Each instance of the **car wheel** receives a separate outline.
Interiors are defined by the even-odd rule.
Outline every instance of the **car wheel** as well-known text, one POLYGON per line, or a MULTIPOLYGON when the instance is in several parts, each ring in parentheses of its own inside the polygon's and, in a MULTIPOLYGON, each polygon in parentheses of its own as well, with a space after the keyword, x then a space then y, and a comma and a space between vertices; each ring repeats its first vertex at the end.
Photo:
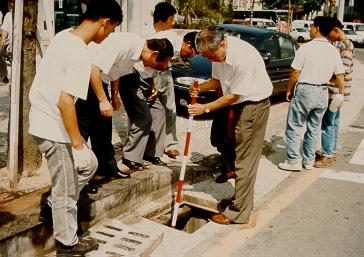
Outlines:
POLYGON ((297 40, 299 43, 303 43, 304 42, 304 38, 301 36, 299 36, 297 40))

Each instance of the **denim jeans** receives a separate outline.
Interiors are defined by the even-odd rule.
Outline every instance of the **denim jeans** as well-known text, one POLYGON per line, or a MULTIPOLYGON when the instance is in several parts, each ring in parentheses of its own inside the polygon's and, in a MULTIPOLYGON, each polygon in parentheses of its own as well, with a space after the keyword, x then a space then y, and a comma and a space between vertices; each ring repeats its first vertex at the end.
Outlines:
POLYGON ((294 163, 301 162, 302 158, 300 152, 300 131, 306 122, 307 129, 304 135, 303 142, 303 163, 308 164, 313 164, 315 160, 315 153, 318 135, 324 113, 328 105, 328 90, 326 86, 316 86, 303 83, 299 83, 295 86, 294 95, 291 101, 288 112, 287 123, 285 134, 285 140, 288 159, 289 163, 294 163))
POLYGON ((78 228, 77 219, 77 202, 79 198, 79 193, 84 186, 90 179, 96 171, 98 163, 96 157, 92 152, 92 161, 89 169, 80 171, 78 172, 74 170, 72 152, 72 147, 70 143, 60 143, 40 138, 33 136, 34 139, 39 149, 45 156, 51 177, 52 185, 52 191, 47 200, 52 209, 53 227, 54 232, 53 233, 56 240, 67 246, 71 246, 77 244, 79 239, 76 233, 78 228))
POLYGON ((336 151, 338 139, 339 132, 340 114, 340 109, 336 112, 332 112, 328 109, 327 109, 323 117, 321 131, 322 129, 322 147, 323 155, 327 157, 332 158, 334 154, 336 151))

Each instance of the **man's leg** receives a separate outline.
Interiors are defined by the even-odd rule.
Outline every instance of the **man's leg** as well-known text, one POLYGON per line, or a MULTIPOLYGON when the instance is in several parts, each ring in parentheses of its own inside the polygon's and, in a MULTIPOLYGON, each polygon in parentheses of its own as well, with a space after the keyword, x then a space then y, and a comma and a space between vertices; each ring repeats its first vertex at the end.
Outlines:
POLYGON ((132 73, 127 75, 120 78, 120 83, 119 90, 122 101, 129 118, 131 127, 128 134, 128 138, 125 145, 123 149, 124 154, 123 157, 128 160, 139 164, 143 162, 142 158, 143 158, 148 140, 152 123, 152 116, 148 105, 143 94, 139 85, 141 83, 137 74, 132 73))
POLYGON ((248 104, 243 107, 238 123, 235 130, 236 142, 236 174, 235 191, 233 203, 227 207, 223 214, 231 221, 235 223, 248 223, 249 221, 250 213, 253 208, 254 192, 254 188, 258 166, 260 161, 266 127, 268 120, 270 108, 269 98, 258 103, 248 104))
POLYGON ((162 157, 164 153, 165 137, 165 130, 166 126, 165 119, 165 111, 158 98, 153 104, 149 104, 150 111, 152 118, 152 125, 150 131, 148 140, 144 154, 144 156, 151 157, 162 157))
POLYGON ((96 171, 97 167, 97 160, 95 156, 92 152, 92 160, 89 169, 80 171, 78 172, 74 170, 71 145, 66 143, 60 143, 34 137, 40 151, 45 154, 47 161, 48 168, 50 172, 52 183, 52 192, 48 200, 48 202, 52 209, 52 213, 54 234, 54 238, 59 242, 66 246, 72 246, 77 244, 79 239, 76 233, 78 228, 77 221, 77 202, 79 198, 79 194, 85 184, 86 184, 96 171))
POLYGON ((165 110, 165 121, 166 125, 165 132, 166 130, 165 147, 166 154, 170 153, 170 157, 176 157, 173 155, 178 155, 177 150, 178 152, 178 142, 176 130, 176 109, 174 88, 173 79, 170 71, 166 71, 155 77, 154 81, 159 90, 160 94, 159 99, 165 110))

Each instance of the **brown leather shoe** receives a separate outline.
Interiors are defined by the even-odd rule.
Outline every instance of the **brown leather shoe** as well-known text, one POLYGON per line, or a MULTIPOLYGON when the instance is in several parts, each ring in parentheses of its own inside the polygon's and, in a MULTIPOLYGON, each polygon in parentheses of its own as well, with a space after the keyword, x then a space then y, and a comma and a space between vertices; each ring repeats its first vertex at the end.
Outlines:
POLYGON ((236 172, 230 171, 226 173, 224 173, 218 176, 215 180, 216 183, 224 183, 228 180, 232 178, 236 179, 235 178, 237 177, 235 173, 236 172))
POLYGON ((317 161, 314 163, 314 167, 319 168, 325 168, 329 167, 333 165, 335 161, 334 158, 329 158, 325 156, 320 159, 322 160, 317 161))
POLYGON ((168 157, 173 158, 175 158, 180 155, 179 151, 176 149, 171 149, 165 152, 165 153, 168 157))
POLYGON ((233 222, 226 217, 223 213, 219 213, 221 214, 215 214, 212 216, 211 216, 210 220, 214 222, 219 224, 226 225, 233 224, 233 222))

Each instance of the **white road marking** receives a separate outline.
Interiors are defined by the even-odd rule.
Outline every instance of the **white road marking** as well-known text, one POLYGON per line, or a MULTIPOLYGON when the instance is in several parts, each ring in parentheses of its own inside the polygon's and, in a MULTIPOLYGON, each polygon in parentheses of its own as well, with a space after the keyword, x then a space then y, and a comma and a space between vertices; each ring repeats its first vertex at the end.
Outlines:
POLYGON ((338 180, 347 181, 351 182, 360 183, 364 184, 364 174, 346 171, 336 171, 328 169, 322 173, 320 177, 324 178, 328 178, 338 180))
POLYGON ((364 138, 363 138, 358 148, 354 154, 352 158, 349 162, 351 164, 355 164, 364 165, 364 138))

